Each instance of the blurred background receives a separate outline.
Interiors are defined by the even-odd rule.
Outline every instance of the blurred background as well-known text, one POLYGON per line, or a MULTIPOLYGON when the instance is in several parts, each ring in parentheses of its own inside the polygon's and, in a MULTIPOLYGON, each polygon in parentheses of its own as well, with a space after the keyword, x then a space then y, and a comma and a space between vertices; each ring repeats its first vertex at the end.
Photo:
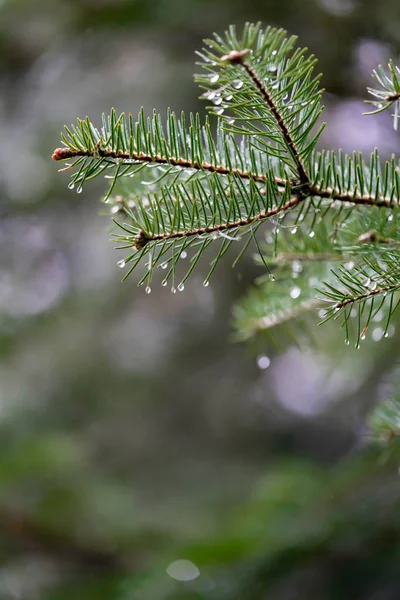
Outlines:
POLYGON ((312 341, 300 349, 276 332, 274 344, 266 335, 246 344, 234 342, 233 307, 261 272, 249 252, 235 271, 225 260, 207 289, 202 285, 206 264, 190 280, 184 292, 174 295, 156 284, 148 297, 133 276, 121 285, 118 258, 109 241, 109 224, 99 203, 105 188, 103 181, 91 182, 80 195, 67 188, 68 178, 50 159, 64 125, 88 114, 96 125, 108 109, 137 112, 141 105, 165 113, 166 108, 205 111, 193 79, 195 51, 212 32, 251 20, 286 28, 318 57, 323 77, 326 129, 320 143, 326 148, 369 151, 378 146, 384 156, 400 148, 389 115, 361 117, 372 68, 400 54, 400 7, 397 0, 155 0, 0 0, 0 600, 92 600, 392 600, 400 598, 400 452, 383 453, 369 445, 366 423, 370 410, 393 388, 400 350, 396 334, 376 344, 379 335, 368 336, 359 351, 344 345, 344 336, 334 322, 312 332, 312 341))

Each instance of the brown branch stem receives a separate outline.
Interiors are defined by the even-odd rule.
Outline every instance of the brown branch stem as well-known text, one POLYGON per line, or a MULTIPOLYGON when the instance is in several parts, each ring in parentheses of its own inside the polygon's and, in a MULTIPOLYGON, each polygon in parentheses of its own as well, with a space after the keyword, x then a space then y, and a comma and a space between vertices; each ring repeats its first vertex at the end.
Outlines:
POLYGON ((262 95, 277 123, 282 133, 284 139, 290 150, 296 165, 300 180, 302 184, 309 184, 309 177, 306 172, 303 165, 298 151, 290 133, 282 117, 271 96, 256 73, 253 68, 241 60, 240 63, 252 80, 262 95))
POLYGON ((333 309, 339 309, 343 308, 348 305, 360 301, 365 300, 376 295, 386 293, 394 292, 400 288, 400 281, 398 283, 374 289, 369 292, 355 296, 350 298, 346 298, 346 299, 337 303, 332 306, 333 309))
MULTIPOLYGON (((96 151, 92 150, 74 150, 67 148, 56 148, 52 155, 53 160, 58 161, 62 161, 82 157, 94 158, 98 156, 106 159, 131 161, 139 163, 147 162, 155 164, 175 166, 184 169, 192 168, 190 169, 202 170, 221 175, 232 175, 237 176, 243 179, 252 179, 258 182, 266 182, 267 176, 263 174, 255 174, 239 169, 215 165, 207 162, 194 162, 180 158, 168 158, 157 155, 149 155, 142 153, 139 154, 133 153, 116 152, 111 150, 105 150, 98 148, 96 151)), ((284 186, 286 182, 278 177, 275 180, 278 186, 284 186)))

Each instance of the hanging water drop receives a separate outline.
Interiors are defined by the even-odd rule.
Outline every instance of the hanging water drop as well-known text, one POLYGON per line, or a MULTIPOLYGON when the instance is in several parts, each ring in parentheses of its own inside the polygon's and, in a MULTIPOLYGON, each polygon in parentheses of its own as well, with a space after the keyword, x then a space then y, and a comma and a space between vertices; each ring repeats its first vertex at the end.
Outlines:
POLYGON ((349 339, 347 337, 345 340, 345 345, 349 345, 350 343, 349 339))
POLYGON ((277 50, 275 50, 272 52, 272 56, 275 56, 277 54, 277 50))
POLYGON ((180 255, 181 260, 182 259, 185 259, 187 257, 187 253, 186 251, 182 251, 180 255))
POLYGON ((230 101, 232 100, 233 96, 231 93, 230 95, 229 95, 225 97, 225 101, 229 102, 230 101))
POLYGON ((316 232, 312 231, 309 233, 309 237, 312 238, 314 237, 315 233, 316 232))
POLYGON ((235 80, 232 85, 237 91, 243 87, 243 81, 241 80, 235 80))
POLYGON ((221 104, 222 102, 222 97, 219 95, 217 95, 213 100, 213 104, 217 106, 221 104))
POLYGON ((222 115, 224 112, 224 108, 219 108, 215 110, 215 114, 220 115, 222 115))
POLYGON ((72 182, 68 184, 68 188, 72 190, 73 188, 74 190, 75 184, 72 182))
POLYGON ((146 294, 150 294, 151 292, 151 287, 149 286, 147 286, 145 290, 146 294))
POLYGON ((176 289, 177 288, 173 287, 172 286, 171 291, 173 294, 176 294, 176 289))
POLYGON ((165 287, 167 286, 167 280, 163 280, 161 284, 164 288, 165 287))
POLYGON ((82 193, 83 189, 82 186, 80 186, 77 188, 77 192, 78 194, 82 193))
POLYGON ((269 278, 271 281, 275 281, 276 278, 275 277, 272 273, 269 274, 269 278))
POLYGON ((235 119, 230 119, 229 121, 228 119, 228 124, 231 125, 233 125, 235 123, 235 119))
POLYGON ((208 287, 209 286, 209 282, 208 280, 204 280, 203 285, 204 287, 208 287))
POLYGON ((163 262, 160 266, 162 269, 166 269, 168 267, 168 263, 167 262, 163 262))
POLYGON ((125 260, 123 259, 122 259, 117 262, 117 266, 120 268, 124 268, 126 264, 125 260))
POLYGON ((181 283, 178 285, 178 291, 183 291, 185 286, 183 285, 185 284, 181 283))
POLYGON ((210 82, 212 83, 216 83, 219 79, 219 74, 214 74, 210 76, 210 82))
POLYGON ((393 220, 393 214, 390 214, 387 219, 389 222, 393 220))
POLYGON ((297 231, 297 227, 295 227, 291 229, 291 234, 295 234, 297 231))
POLYGON ((112 206, 110 210, 111 214, 115 214, 119 212, 120 208, 118 205, 113 205, 115 206, 112 206))
POLYGON ((275 65, 270 65, 268 68, 269 72, 276 72, 277 70, 277 66, 275 65))

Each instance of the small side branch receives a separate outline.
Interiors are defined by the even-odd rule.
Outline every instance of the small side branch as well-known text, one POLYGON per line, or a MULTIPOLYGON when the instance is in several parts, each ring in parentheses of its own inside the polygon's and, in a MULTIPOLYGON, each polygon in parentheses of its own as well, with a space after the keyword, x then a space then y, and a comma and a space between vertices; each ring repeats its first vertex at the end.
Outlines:
POLYGON ((332 306, 333 309, 341 309, 351 304, 365 300, 372 297, 376 295, 385 294, 398 291, 400 288, 400 282, 391 285, 385 286, 372 290, 369 292, 348 298, 337 303, 332 306))
POLYGON ((310 181, 302 163, 300 156, 295 144, 282 116, 268 91, 265 87, 252 67, 243 60, 248 52, 248 49, 240 51, 233 51, 222 57, 222 60, 227 60, 234 64, 239 64, 242 66, 262 95, 266 103, 277 123, 282 133, 282 135, 295 161, 301 184, 309 184, 310 181))
MULTIPOLYGON (((260 174, 255 174, 239 169, 216 165, 206 162, 201 163, 197 162, 193 162, 180 158, 167 158, 157 155, 149 155, 142 153, 138 154, 134 153, 131 154, 122 152, 117 153, 111 150, 104 150, 98 147, 96 151, 92 150, 73 150, 69 148, 59 148, 55 149, 52 155, 53 160, 58 161, 62 161, 82 157, 110 159, 116 161, 123 161, 141 163, 149 163, 175 166, 184 169, 190 169, 201 170, 222 175, 233 175, 247 180, 251 179, 258 182, 265 182, 267 179, 266 175, 260 174)), ((285 181, 276 177, 276 184, 281 187, 285 185, 285 181)))
POLYGON ((145 232, 141 231, 133 244, 137 249, 141 249, 150 242, 157 242, 174 239, 186 238, 227 231, 233 229, 250 225, 255 222, 267 219, 276 215, 281 212, 285 212, 295 207, 303 201, 302 196, 294 196, 283 205, 278 205, 266 211, 262 211, 250 217, 227 223, 221 223, 216 225, 184 231, 179 231, 171 233, 165 233, 153 236, 147 236, 145 232))

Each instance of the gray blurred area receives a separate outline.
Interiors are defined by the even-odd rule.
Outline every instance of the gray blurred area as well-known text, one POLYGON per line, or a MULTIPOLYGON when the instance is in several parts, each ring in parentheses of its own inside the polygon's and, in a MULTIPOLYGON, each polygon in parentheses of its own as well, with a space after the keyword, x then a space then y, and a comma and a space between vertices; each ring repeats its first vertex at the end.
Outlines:
POLYGON ((343 334, 334 323, 314 331, 314 342, 304 349, 285 342, 278 346, 266 338, 249 345, 233 342, 232 307, 261 272, 248 253, 234 271, 229 260, 222 262, 209 287, 203 287, 206 260, 180 294, 154 284, 151 296, 136 286, 137 274, 120 284, 119 255, 112 247, 105 205, 100 203, 107 183, 97 180, 86 185, 81 195, 68 188, 68 173, 58 173, 50 154, 59 143, 62 126, 87 115, 99 126, 103 110, 138 111, 142 105, 165 114, 167 108, 205 112, 193 79, 195 51, 211 33, 250 20, 282 27, 299 36, 299 43, 317 55, 323 78, 326 128, 320 146, 369 152, 377 145, 384 156, 399 150, 399 139, 393 131, 390 116, 362 117, 371 69, 400 53, 400 7, 397 0, 192 0, 35 0, 0 0, 0 600, 348 600, 394 600, 400 597, 400 455, 382 457, 367 445, 366 418, 371 408, 391 390, 400 353, 396 332, 378 344, 371 335, 358 351, 343 344, 343 334))

